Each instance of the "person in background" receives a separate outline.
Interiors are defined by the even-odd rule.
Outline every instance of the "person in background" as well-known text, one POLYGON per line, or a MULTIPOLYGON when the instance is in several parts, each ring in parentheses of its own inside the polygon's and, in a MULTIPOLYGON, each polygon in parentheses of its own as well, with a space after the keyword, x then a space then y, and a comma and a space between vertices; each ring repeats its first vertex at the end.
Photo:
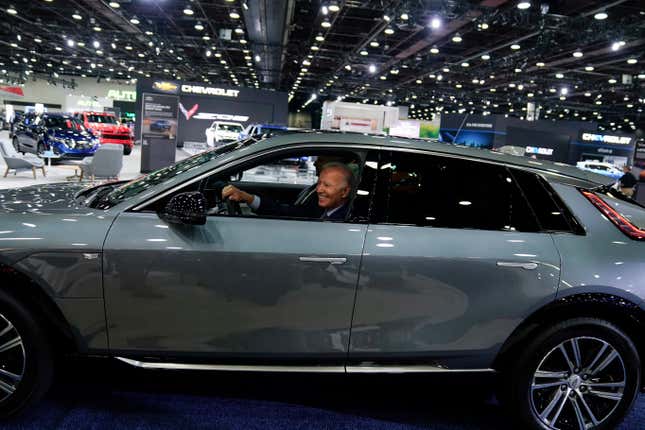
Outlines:
POLYGON ((636 178, 631 171, 630 166, 626 165, 622 167, 624 173, 619 180, 619 188, 622 193, 629 197, 632 197, 634 193, 634 188, 637 183, 637 179, 636 178))

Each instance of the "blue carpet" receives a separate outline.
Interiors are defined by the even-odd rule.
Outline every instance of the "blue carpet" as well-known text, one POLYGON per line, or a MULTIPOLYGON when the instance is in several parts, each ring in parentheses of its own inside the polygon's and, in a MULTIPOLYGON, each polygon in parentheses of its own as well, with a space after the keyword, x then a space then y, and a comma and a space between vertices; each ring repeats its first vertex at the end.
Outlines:
MULTIPOLYGON (((189 372, 158 372, 91 367, 83 370, 73 369, 59 377, 52 390, 41 403, 0 427, 7 430, 38 429, 58 430, 71 429, 142 429, 222 429, 231 430, 302 429, 312 430, 335 429, 403 429, 461 430, 468 429, 500 430, 513 428, 487 388, 480 388, 467 382, 455 386, 451 380, 427 381, 418 377, 405 379, 384 377, 358 378, 343 376, 218 374, 203 375, 189 372)), ((645 396, 641 395, 632 412, 619 430, 645 430, 645 396)))

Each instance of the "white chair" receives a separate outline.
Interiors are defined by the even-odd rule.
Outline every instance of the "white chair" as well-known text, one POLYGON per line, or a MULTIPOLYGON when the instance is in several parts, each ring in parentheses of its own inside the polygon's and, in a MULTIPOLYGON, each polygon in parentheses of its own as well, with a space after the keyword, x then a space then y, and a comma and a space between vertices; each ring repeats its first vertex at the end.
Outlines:
POLYGON ((122 168, 123 162, 123 150, 121 145, 111 144, 105 144, 100 146, 93 156, 84 158, 79 166, 81 169, 80 181, 85 177, 89 177, 93 182, 96 178, 117 179, 122 168))
POLYGON ((22 155, 18 153, 10 142, 4 140, 0 142, 0 153, 7 166, 4 176, 5 178, 12 169, 16 175, 18 170, 31 170, 35 180, 36 178, 36 169, 40 169, 45 177, 46 174, 43 160, 34 155, 29 154, 27 155, 22 155))

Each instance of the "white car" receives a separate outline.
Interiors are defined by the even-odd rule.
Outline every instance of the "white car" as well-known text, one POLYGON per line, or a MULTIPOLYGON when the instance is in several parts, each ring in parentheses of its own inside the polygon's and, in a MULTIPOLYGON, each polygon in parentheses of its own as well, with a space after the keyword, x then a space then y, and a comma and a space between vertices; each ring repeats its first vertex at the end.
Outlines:
POLYGON ((606 162, 602 162, 593 160, 586 160, 577 162, 576 166, 580 169, 590 171, 614 178, 615 179, 619 179, 623 174, 622 170, 618 168, 614 165, 606 162))
POLYGON ((208 146, 211 147, 215 146, 219 142, 228 142, 237 140, 239 133, 243 131, 243 127, 242 124, 234 122, 216 121, 211 124, 211 125, 205 132, 208 146))

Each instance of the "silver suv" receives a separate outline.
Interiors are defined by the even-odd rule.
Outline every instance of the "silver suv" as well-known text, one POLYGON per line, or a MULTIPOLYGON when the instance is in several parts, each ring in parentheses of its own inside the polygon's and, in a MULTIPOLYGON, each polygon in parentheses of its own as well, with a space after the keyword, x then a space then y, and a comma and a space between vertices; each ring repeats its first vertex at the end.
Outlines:
POLYGON ((629 410, 640 388, 645 346, 645 209, 606 186, 610 179, 574 167, 439 143, 348 134, 306 133, 232 143, 198 155, 128 183, 110 183, 83 189, 69 183, 0 191, 0 412, 6 416, 18 412, 46 391, 52 376, 52 355, 68 353, 105 355, 142 368, 363 373, 422 372, 489 372, 499 375, 500 397, 510 405, 524 429, 612 429, 629 410), (355 177, 346 218, 331 222, 316 216, 294 217, 259 215, 249 206, 220 198, 227 183, 280 205, 316 207, 317 160, 322 157, 346 164, 355 177))

